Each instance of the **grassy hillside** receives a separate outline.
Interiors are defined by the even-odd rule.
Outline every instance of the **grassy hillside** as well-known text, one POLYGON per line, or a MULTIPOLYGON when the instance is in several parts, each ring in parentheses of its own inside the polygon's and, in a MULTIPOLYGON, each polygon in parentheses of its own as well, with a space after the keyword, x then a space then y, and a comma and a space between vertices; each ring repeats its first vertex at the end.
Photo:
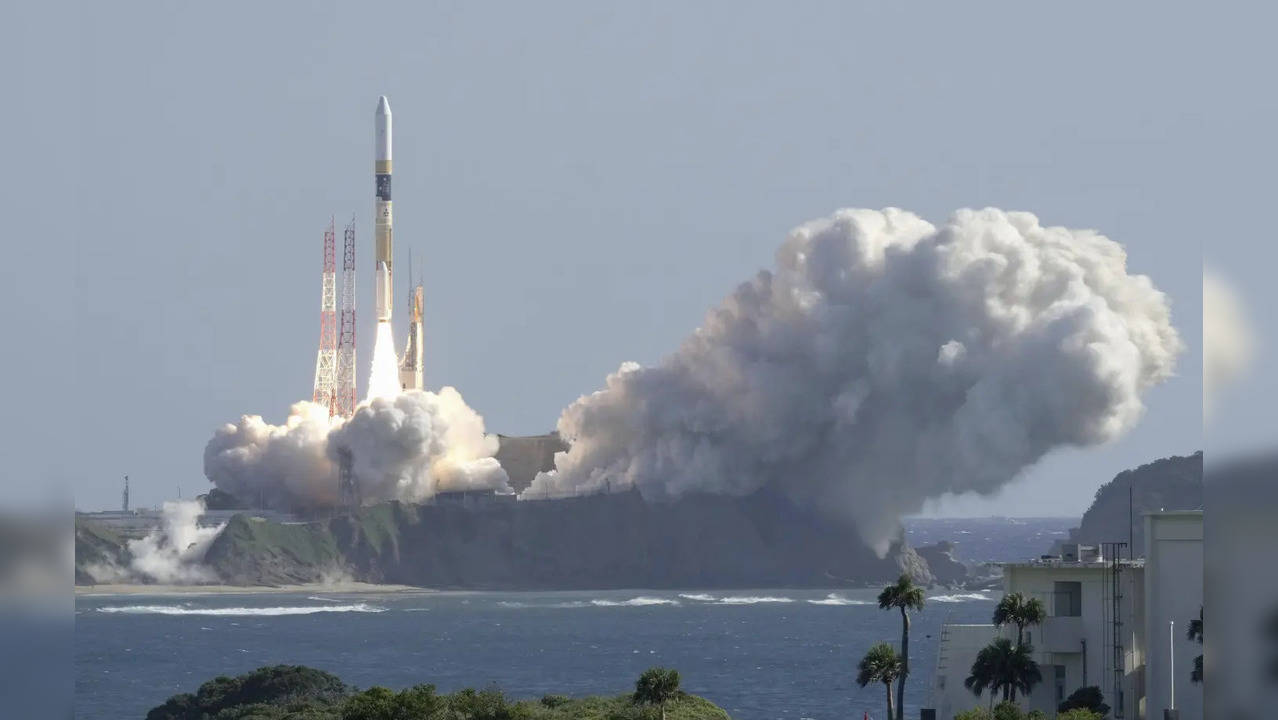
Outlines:
POLYGON ((75 584, 92 584, 96 579, 86 569, 97 567, 118 567, 127 565, 126 543, 127 539, 109 528, 77 515, 75 519, 75 584))
POLYGON ((234 516, 208 550, 205 560, 225 582, 233 584, 282 584, 320 581, 325 574, 339 570, 344 564, 335 539, 325 524, 321 522, 289 524, 279 523, 240 514, 234 516))

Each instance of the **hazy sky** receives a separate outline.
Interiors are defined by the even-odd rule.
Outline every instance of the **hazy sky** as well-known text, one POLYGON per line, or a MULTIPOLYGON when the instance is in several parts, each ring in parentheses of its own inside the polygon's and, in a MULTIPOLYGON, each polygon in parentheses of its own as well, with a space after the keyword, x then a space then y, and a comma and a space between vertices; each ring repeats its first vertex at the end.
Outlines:
MULTIPOLYGON (((378 94, 388 94, 395 116, 396 271, 404 279, 410 247, 426 287, 426 383, 455 385, 495 432, 527 434, 550 431, 563 407, 626 360, 655 363, 699 323, 705 310, 763 266, 792 227, 841 207, 904 207, 939 223, 956 207, 989 205, 1036 212, 1044 223, 1095 228, 1127 246, 1130 271, 1148 274, 1172 299, 1174 321, 1187 344, 1177 377, 1148 395, 1148 418, 1121 442, 1050 457, 993 499, 942 502, 941 513, 1080 514, 1099 485, 1124 468, 1201 447, 1201 253, 1215 233, 1250 233, 1231 187, 1246 161, 1267 84, 1247 48, 1264 41, 1255 23, 1178 15, 1161 5, 984 6, 979 14, 962 5, 676 3, 384 3, 92 3, 62 19, 24 14, 29 25, 56 22, 68 52, 49 52, 17 22, 1 35, 17 96, 4 121, 6 167, 35 169, 3 174, 10 256, 3 295, 10 334, 11 413, 2 426, 18 451, 9 468, 27 489, 67 482, 82 510, 118 506, 121 475, 130 474, 138 506, 206 490, 201 453, 214 427, 248 412, 281 422, 291 402, 309 398, 318 332, 320 235, 331 214, 358 223, 361 392, 372 345, 372 120, 378 94)), ((403 282, 396 340, 403 339, 403 282)))

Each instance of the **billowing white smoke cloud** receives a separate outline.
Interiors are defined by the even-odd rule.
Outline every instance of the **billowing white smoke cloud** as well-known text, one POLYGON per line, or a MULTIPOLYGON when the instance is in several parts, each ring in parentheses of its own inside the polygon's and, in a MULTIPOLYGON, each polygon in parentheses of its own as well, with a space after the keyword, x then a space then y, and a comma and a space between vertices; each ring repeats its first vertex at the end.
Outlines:
POLYGON ((359 408, 349 421, 337 427, 329 436, 328 456, 335 463, 340 449, 350 449, 361 495, 363 499, 420 501, 442 491, 497 489, 509 490, 507 475, 493 456, 498 448, 498 437, 485 434, 482 418, 464 402, 459 392, 450 386, 437 393, 414 391, 401 393, 391 398, 377 398, 359 408))
POLYGON ((571 449, 556 456, 556 470, 538 476, 524 497, 636 487, 649 499, 666 499, 690 492, 748 494, 766 485, 855 521, 868 543, 883 552, 902 515, 919 510, 925 499, 949 492, 993 492, 1055 447, 1101 443, 1129 429, 1143 413, 1142 392, 1171 375, 1181 343, 1170 323, 1168 301, 1145 276, 1127 274, 1123 248, 1095 232, 1041 226, 1033 214, 961 210, 939 229, 905 210, 843 210, 795 229, 776 254, 776 270, 757 274, 709 313, 701 327, 656 368, 624 363, 601 390, 567 407, 557 427, 571 449))
POLYGON ((136 574, 156 582, 168 584, 193 584, 213 582, 217 579, 215 574, 201 563, 210 545, 223 528, 224 524, 213 527, 200 527, 197 522, 205 509, 203 502, 189 500, 164 502, 162 525, 143 538, 128 542, 128 549, 132 557, 130 568, 136 574))
POLYGON ((360 499, 366 504, 390 500, 420 502, 441 491, 508 488, 508 478, 494 458, 498 438, 485 434, 482 417, 466 405, 458 391, 448 386, 439 392, 408 391, 391 397, 378 397, 360 406, 350 419, 330 418, 326 408, 309 402, 295 403, 284 425, 271 425, 258 416, 243 416, 238 423, 222 426, 205 447, 204 474, 221 489, 245 501, 285 510, 306 511, 335 506, 340 498, 337 473, 338 449, 351 450, 353 473, 360 499))
POLYGON ((285 424, 271 425, 257 415, 243 415, 238 423, 225 425, 216 431, 204 450, 204 471, 207 478, 221 489, 245 502, 264 507, 305 510, 335 505, 339 496, 335 471, 328 458, 326 450, 327 439, 335 424, 326 407, 306 401, 293 404, 285 424))
POLYGON ((217 575, 202 563, 209 546, 226 525, 202 527, 197 522, 206 509, 202 501, 189 500, 164 502, 162 510, 161 524, 142 538, 128 541, 126 546, 129 558, 128 567, 122 567, 113 562, 88 565, 85 570, 98 582, 141 582, 184 585, 216 582, 217 575))

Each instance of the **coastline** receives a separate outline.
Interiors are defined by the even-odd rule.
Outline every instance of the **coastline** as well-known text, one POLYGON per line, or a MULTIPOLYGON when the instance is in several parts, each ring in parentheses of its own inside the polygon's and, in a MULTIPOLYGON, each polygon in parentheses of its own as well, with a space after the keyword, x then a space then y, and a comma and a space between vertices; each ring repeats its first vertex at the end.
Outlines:
POLYGON ((152 595, 195 596, 203 595, 280 594, 298 593, 323 594, 432 594, 440 591, 432 589, 414 586, 355 582, 279 585, 265 585, 243 586, 218 584, 198 585, 146 584, 106 584, 74 586, 74 595, 78 597, 152 595))

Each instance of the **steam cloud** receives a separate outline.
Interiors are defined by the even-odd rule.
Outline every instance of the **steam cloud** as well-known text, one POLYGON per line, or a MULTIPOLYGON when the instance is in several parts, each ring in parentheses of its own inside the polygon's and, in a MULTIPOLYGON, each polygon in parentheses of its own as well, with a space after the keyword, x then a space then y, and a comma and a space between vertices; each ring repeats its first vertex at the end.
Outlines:
POLYGON ((98 582, 152 582, 166 584, 198 584, 215 582, 218 576, 202 563, 206 552, 225 524, 214 527, 199 527, 198 520, 206 508, 201 501, 166 501, 163 506, 161 524, 142 538, 131 540, 126 544, 129 562, 127 567, 121 567, 113 562, 94 564, 85 569, 98 582))
POLYGON ((391 500, 421 502, 441 491, 493 489, 508 489, 508 478, 494 457, 498 438, 485 434, 483 421, 454 388, 446 387, 439 392, 410 391, 373 399, 359 407, 349 420, 329 417, 327 409, 309 402, 295 403, 284 425, 272 425, 255 415, 242 416, 239 422, 221 427, 205 447, 204 474, 219 488, 243 500, 259 503, 266 507, 305 512, 336 505, 340 499, 337 468, 340 450, 351 451, 353 475, 360 499, 366 504, 391 500))
POLYGON ((581 398, 564 411, 557 428, 571 449, 556 456, 556 470, 539 475, 523 497, 637 487, 648 499, 663 500, 694 492, 744 495, 768 486, 854 520, 868 543, 884 553, 902 515, 920 510, 925 500, 949 492, 993 492, 1055 447, 1100 444, 1128 430, 1143 413, 1142 393, 1171 374, 1181 343, 1170 322, 1168 301, 1145 276, 1127 274, 1123 248, 1093 231, 1041 226, 1035 215, 990 209, 959 211, 940 229, 903 210, 844 210, 794 229, 776 254, 776 267, 739 286, 675 352, 653 368, 624 363, 600 391, 581 398))

